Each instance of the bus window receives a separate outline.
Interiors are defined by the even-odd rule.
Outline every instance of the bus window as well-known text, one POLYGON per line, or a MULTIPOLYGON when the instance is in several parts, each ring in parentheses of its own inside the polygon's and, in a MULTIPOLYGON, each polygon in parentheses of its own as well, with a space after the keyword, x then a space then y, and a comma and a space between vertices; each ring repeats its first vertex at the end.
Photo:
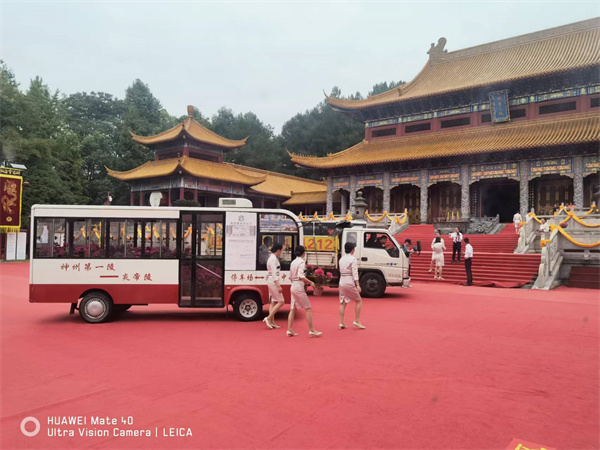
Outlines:
POLYGON ((143 222, 135 220, 126 220, 126 239, 127 241, 125 257, 133 259, 141 258, 142 246, 142 231, 143 222))
POLYGON ((204 215, 199 217, 199 233, 197 245, 198 246, 197 253, 200 258, 215 258, 222 257, 223 253, 223 231, 222 216, 204 215))
POLYGON ((72 253, 71 257, 76 258, 87 258, 89 253, 89 235, 88 220, 75 220, 73 223, 73 231, 72 235, 73 239, 73 246, 72 253))
POLYGON ((281 270, 288 270, 293 259, 293 251, 297 243, 297 234, 267 234, 269 235, 260 234, 259 237, 262 243, 258 250, 257 270, 266 270, 266 263, 270 254, 270 250, 274 243, 282 243, 282 252, 279 259, 281 266, 281 270))
POLYGON ((103 231, 105 228, 102 224, 106 221, 99 219, 87 219, 87 228, 89 231, 89 257, 96 258, 106 258, 106 243, 104 238, 103 231))
POLYGON ((174 222, 163 221, 161 225, 161 240, 161 258, 168 259, 177 258, 177 242, 176 237, 177 223, 173 221, 174 222))
POLYGON ((127 242, 126 229, 126 221, 119 221, 111 220, 109 228, 109 258, 124 258, 125 254, 125 250, 127 242))
POLYGON ((145 246, 145 251, 144 258, 151 258, 155 259, 160 258, 160 252, 161 248, 160 245, 161 237, 158 230, 160 229, 160 221, 154 222, 149 221, 145 223, 144 230, 144 237, 143 241, 145 246))
POLYGON ((46 218, 36 220, 36 232, 35 257, 52 257, 59 258, 68 257, 68 248, 66 245, 66 224, 65 219, 58 219, 46 218))

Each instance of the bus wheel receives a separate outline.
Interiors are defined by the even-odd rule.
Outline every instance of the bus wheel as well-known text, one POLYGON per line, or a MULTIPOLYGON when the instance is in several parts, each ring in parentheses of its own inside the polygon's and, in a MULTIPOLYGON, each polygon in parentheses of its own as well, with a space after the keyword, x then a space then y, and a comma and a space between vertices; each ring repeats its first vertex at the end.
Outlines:
POLYGON ((110 317, 113 310, 113 302, 106 294, 99 292, 92 292, 85 295, 79 306, 79 313, 83 320, 89 323, 101 323, 106 321, 110 317))
POLYGON ((262 314, 262 305, 259 299, 251 293, 240 293, 237 297, 233 305, 234 312, 237 318, 242 321, 251 321, 258 320, 262 314))
POLYGON ((364 274, 360 279, 361 293, 364 297, 371 298, 375 298, 382 297, 386 289, 386 283, 382 276, 376 273, 371 273, 364 274))

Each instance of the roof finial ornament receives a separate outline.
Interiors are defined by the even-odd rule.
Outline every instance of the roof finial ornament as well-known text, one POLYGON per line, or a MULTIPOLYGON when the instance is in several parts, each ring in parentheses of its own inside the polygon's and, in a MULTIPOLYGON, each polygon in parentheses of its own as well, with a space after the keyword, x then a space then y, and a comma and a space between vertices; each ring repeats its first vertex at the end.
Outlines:
POLYGON ((444 48, 447 42, 446 38, 442 37, 438 40, 438 45, 434 45, 434 43, 431 43, 431 46, 428 52, 430 61, 436 61, 440 60, 447 51, 444 48))
POLYGON ((187 108, 188 117, 193 118, 194 112, 194 106, 192 105, 188 105, 187 108))

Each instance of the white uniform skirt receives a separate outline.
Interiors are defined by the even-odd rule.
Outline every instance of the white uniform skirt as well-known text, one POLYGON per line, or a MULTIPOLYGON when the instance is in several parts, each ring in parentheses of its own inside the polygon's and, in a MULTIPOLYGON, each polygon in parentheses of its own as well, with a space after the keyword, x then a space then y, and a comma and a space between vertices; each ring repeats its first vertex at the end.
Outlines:
POLYGON ((362 299, 356 287, 355 282, 352 276, 341 276, 339 286, 339 297, 340 303, 348 303, 352 301, 358 301, 362 299))
POLYGON ((284 298, 282 292, 279 292, 279 290, 277 286, 274 281, 268 281, 267 286, 268 284, 268 289, 271 302, 284 302, 284 298))
POLYGON ((305 286, 304 282, 297 280, 299 281, 293 281, 291 285, 291 308, 302 309, 307 309, 311 307, 308 297, 305 290, 305 286))

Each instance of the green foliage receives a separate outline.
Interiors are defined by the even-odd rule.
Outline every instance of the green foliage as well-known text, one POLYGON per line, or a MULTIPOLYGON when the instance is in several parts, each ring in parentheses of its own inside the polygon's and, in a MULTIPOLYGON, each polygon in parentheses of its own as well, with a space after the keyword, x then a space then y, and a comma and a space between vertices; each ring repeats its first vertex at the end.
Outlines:
POLYGON ((390 90, 406 83, 405 81, 397 81, 399 82, 392 81, 388 82, 390 83, 383 81, 385 82, 378 83, 374 85, 371 91, 369 91, 368 96, 371 96, 386 92, 390 90))
MULTIPOLYGON (((283 125, 281 135, 285 146, 291 153, 319 156, 325 156, 330 153, 335 153, 357 144, 364 138, 364 125, 336 111, 324 100, 311 110, 298 114, 289 120, 283 125)), ((313 171, 309 171, 302 169, 296 169, 300 175, 318 179, 318 174, 313 171)), ((338 87, 334 87, 331 92, 330 97, 342 98, 338 87)))

